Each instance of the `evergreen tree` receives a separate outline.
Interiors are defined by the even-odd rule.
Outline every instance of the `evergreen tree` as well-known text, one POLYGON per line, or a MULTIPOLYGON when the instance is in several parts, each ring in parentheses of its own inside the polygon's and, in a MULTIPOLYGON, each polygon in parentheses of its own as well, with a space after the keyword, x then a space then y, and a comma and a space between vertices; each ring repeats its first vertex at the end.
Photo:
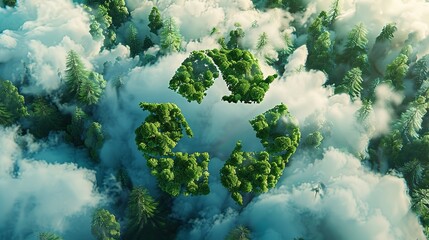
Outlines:
POLYGON ((225 239, 226 240, 250 240, 251 238, 251 234, 250 229, 245 226, 241 225, 236 227, 230 231, 225 239))
POLYGON ((120 224, 116 221, 115 216, 108 211, 104 209, 99 209, 94 212, 94 213, 92 217, 91 227, 91 231, 94 237, 98 240, 119 240, 120 238, 120 224))
POLYGON ((382 30, 378 37, 377 35, 376 42, 378 42, 389 41, 393 39, 394 35, 394 34, 397 30, 397 28, 395 24, 391 23, 386 25, 385 25, 382 30))
POLYGON ((367 46, 368 42, 367 35, 368 32, 362 23, 355 26, 348 35, 346 46, 342 58, 344 62, 349 64, 352 68, 356 68, 356 67, 361 69, 363 73, 367 73, 369 70, 369 65, 367 53, 367 46))
POLYGON ((339 6, 340 0, 333 0, 328 16, 329 22, 331 26, 335 21, 340 13, 339 6))
POLYGON ((134 57, 140 53, 141 49, 141 45, 140 43, 137 34, 138 36, 137 30, 134 25, 131 24, 128 29, 127 43, 130 48, 130 51, 131 57, 134 57))
POLYGON ((150 29, 150 31, 156 34, 158 34, 158 32, 163 26, 161 15, 157 7, 154 6, 151 11, 149 17, 149 22, 148 26, 150 29))
POLYGON ((62 130, 66 128, 66 120, 64 117, 55 105, 48 101, 44 98, 36 98, 33 103, 30 104, 29 109, 29 116, 30 124, 29 129, 32 134, 39 138, 47 137, 50 131, 55 131, 62 130))
POLYGON ((83 83, 88 81, 88 72, 85 68, 79 56, 75 51, 72 50, 68 52, 66 64, 66 85, 68 93, 72 95, 72 96, 76 96, 80 91, 83 83))
POLYGON ((6 80, 0 80, 0 125, 10 125, 17 121, 19 118, 27 116, 28 114, 27 110, 25 106, 24 97, 20 95, 17 88, 10 81, 6 80))
POLYGON ((346 74, 343 80, 343 83, 338 90, 336 88, 336 92, 343 92, 348 93, 353 100, 359 98, 362 90, 362 81, 363 83, 362 75, 362 71, 358 68, 354 68, 349 71, 346 74))
POLYGON ((262 50, 268 43, 268 37, 266 33, 264 31, 259 37, 258 39, 257 46, 256 45, 257 50, 262 50))
POLYGON ((99 162, 99 152, 104 142, 104 136, 101 124, 97 122, 93 122, 86 131, 84 144, 88 149, 91 157, 95 162, 99 162))
POLYGON ((108 15, 112 18, 112 24, 117 28, 121 26, 127 19, 129 16, 129 12, 126 6, 125 1, 126 0, 108 0, 106 1, 105 1, 104 5, 108 11, 108 15))
POLYGON ((241 40, 245 35, 245 33, 238 23, 237 25, 236 23, 237 28, 235 30, 231 30, 229 34, 230 38, 230 39, 227 44, 227 47, 230 49, 241 48, 241 40))
POLYGON ((170 17, 165 20, 162 27, 160 35, 161 41, 161 49, 165 52, 167 53, 180 51, 181 48, 182 38, 174 20, 170 17))
POLYGON ((130 235, 139 235, 145 225, 149 223, 154 224, 156 223, 155 219, 158 212, 157 208, 158 204, 152 197, 146 189, 142 187, 135 187, 131 192, 128 204, 128 213, 127 211, 128 223, 127 229, 130 235))
POLYGON ((408 58, 405 54, 401 54, 396 58, 387 66, 386 70, 385 77, 384 77, 386 81, 390 81, 395 88, 395 89, 400 90, 404 88, 403 84, 403 80, 407 72, 409 67, 408 64, 408 58))
POLYGON ((410 138, 415 139, 419 137, 418 132, 422 129, 421 123, 422 125, 424 115, 427 113, 428 104, 426 102, 426 97, 419 97, 416 101, 412 102, 408 108, 401 116, 399 120, 396 124, 396 128, 408 139, 410 138))

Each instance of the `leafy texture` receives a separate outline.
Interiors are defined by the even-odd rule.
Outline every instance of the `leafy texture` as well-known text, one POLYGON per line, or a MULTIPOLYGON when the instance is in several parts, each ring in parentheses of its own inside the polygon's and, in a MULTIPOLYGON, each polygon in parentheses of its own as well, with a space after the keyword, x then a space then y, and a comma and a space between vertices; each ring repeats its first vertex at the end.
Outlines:
POLYGON ((152 174, 157 178, 159 187, 164 191, 173 196, 177 196, 182 193, 196 195, 209 194, 208 177, 209 176, 208 169, 209 157, 208 153, 193 153, 191 154, 179 152, 173 152, 172 150, 183 136, 184 129, 188 136, 192 136, 192 132, 180 110, 175 104, 169 103, 156 104, 152 103, 140 103, 141 108, 150 112, 150 114, 142 125, 136 129, 136 143, 139 150, 143 152, 147 161, 147 165, 150 169, 152 174))
POLYGON ((222 185, 230 191, 232 197, 238 204, 243 205, 243 194, 248 193, 263 193, 274 187, 282 174, 287 162, 298 146, 300 139, 300 134, 299 129, 294 120, 287 110, 286 106, 281 104, 254 118, 250 122, 265 150, 260 152, 243 152, 241 142, 237 142, 236 146, 220 172, 222 185))
POLYGON ((165 19, 163 23, 163 27, 161 29, 160 35, 161 39, 161 43, 160 45, 162 50, 167 53, 173 52, 177 52, 181 50, 182 37, 177 26, 176 25, 175 21, 170 17, 170 18, 165 19))
POLYGON ((108 211, 104 209, 97 209, 93 215, 91 225, 91 231, 94 237, 98 240, 116 240, 120 239, 120 226, 118 222, 116 220, 115 216, 108 211))
POLYGON ((163 27, 163 24, 161 16, 159 11, 157 7, 152 7, 152 9, 149 15, 149 22, 148 27, 149 27, 151 32, 157 34, 159 30, 163 27))
POLYGON ((228 240, 250 240, 251 238, 251 231, 245 226, 244 226, 241 225, 236 227, 230 231, 225 239, 228 240))
POLYGON ((171 80, 170 79, 169 88, 176 91, 184 97, 189 101, 196 101, 200 104, 206 94, 207 89, 211 87, 214 83, 214 79, 219 76, 219 72, 216 67, 212 59, 207 56, 203 51, 193 51, 188 58, 184 60, 179 68, 171 80))
POLYGON ((0 125, 10 125, 17 121, 19 118, 27 116, 28 114, 27 110, 25 106, 24 97, 19 94, 18 90, 10 81, 6 80, 0 80, 0 125))
POLYGON ((363 82, 362 75, 362 71, 358 68, 354 68, 350 70, 349 70, 344 77, 343 82, 343 84, 339 86, 340 87, 336 89, 336 92, 343 92, 349 94, 352 99, 356 99, 360 98, 361 91, 363 90, 362 83, 363 82))
POLYGON ((427 111, 428 106, 424 97, 419 97, 415 102, 411 103, 407 110, 402 114, 396 126, 402 133, 407 138, 418 138, 419 136, 418 132, 422 128, 422 124, 423 118, 427 111))
POLYGON ((135 187, 131 192, 128 203, 128 223, 127 230, 133 234, 138 235, 146 224, 153 222, 158 212, 157 207, 158 209, 158 204, 152 197, 146 189, 142 187, 135 187))

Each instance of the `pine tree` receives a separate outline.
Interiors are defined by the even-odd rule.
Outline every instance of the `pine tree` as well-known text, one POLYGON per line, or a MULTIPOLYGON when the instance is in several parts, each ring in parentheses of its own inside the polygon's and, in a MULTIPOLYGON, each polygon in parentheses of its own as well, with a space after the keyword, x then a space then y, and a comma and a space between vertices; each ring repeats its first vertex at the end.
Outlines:
POLYGON ((66 64, 66 86, 69 94, 73 95, 71 96, 76 96, 80 91, 83 83, 88 81, 88 72, 85 68, 80 58, 76 52, 72 50, 68 52, 66 64))
POLYGON ((140 43, 137 34, 138 36, 137 30, 134 25, 131 24, 128 29, 127 43, 130 48, 130 53, 131 57, 134 57, 140 53, 141 49, 141 45, 140 43))
POLYGON ((158 34, 158 32, 163 26, 163 24, 161 16, 159 11, 157 7, 154 6, 151 11, 149 17, 149 22, 148 26, 150 29, 150 31, 156 34, 158 34))
POLYGON ((258 39, 257 46, 256 45, 257 50, 262 50, 268 43, 268 37, 266 33, 264 31, 259 37, 258 39))
POLYGON ((10 125, 17 121, 19 118, 24 117, 28 115, 27 109, 25 106, 24 96, 20 95, 17 88, 10 81, 6 80, 0 80, 0 125, 10 125))
POLYGON ((382 30, 378 37, 377 35, 376 42, 378 42, 389 41, 393 39, 394 35, 394 34, 397 30, 397 28, 395 24, 391 23, 386 25, 385 25, 382 30))
POLYGON ((116 240, 120 239, 120 224, 116 221, 115 216, 108 211, 104 209, 99 209, 94 212, 92 219, 91 226, 91 231, 94 237, 98 240, 116 240))
POLYGON ((154 221, 158 212, 157 208, 158 204, 152 197, 146 189, 142 187, 135 187, 131 192, 128 204, 128 231, 138 235, 146 224, 150 223, 155 224, 154 221))
POLYGON ((230 231, 225 239, 226 240, 250 240, 251 238, 251 234, 250 230, 246 226, 240 225, 230 231))
POLYGON ((104 136, 101 124, 97 122, 93 122, 89 127, 87 130, 84 143, 85 145, 89 150, 89 152, 91 157, 95 162, 99 162, 99 152, 104 142, 104 136))
POLYGON ((362 90, 362 81, 363 83, 362 75, 362 71, 358 68, 353 68, 347 72, 343 80, 343 86, 345 86, 345 90, 350 96, 353 99, 359 98, 362 90))
POLYGON ((161 49, 166 52, 168 53, 180 51, 181 48, 182 38, 174 20, 170 17, 165 20, 162 27, 160 35, 161 39, 161 49))
POLYGON ((428 104, 426 102, 426 97, 419 97, 418 99, 411 103, 407 110, 403 113, 400 118, 398 123, 396 123, 396 127, 409 141, 409 138, 415 139, 419 137, 419 133, 418 133, 421 129, 424 115, 427 113, 428 104))
POLYGON ((403 84, 403 80, 407 72, 409 67, 408 64, 408 58, 405 54, 401 54, 396 58, 387 66, 385 76, 385 80, 390 81, 391 81, 392 85, 398 90, 402 90, 404 88, 403 84))

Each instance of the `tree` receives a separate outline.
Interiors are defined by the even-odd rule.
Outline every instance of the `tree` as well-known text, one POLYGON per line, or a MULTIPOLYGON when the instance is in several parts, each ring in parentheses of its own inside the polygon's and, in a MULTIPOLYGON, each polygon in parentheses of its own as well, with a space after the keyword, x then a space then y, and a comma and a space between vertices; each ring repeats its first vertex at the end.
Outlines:
POLYGON ((360 98, 360 95, 363 88, 362 85, 363 80, 362 77, 362 71, 358 68, 353 68, 347 72, 343 80, 343 84, 341 85, 339 90, 336 89, 336 92, 344 92, 350 95, 351 99, 356 100, 354 99, 360 98))
POLYGON ((259 37, 258 39, 257 46, 256 45, 257 50, 262 50, 268 43, 268 37, 266 33, 264 31, 259 37))
POLYGON ((82 82, 77 96, 77 100, 84 105, 92 105, 97 104, 102 94, 103 90, 105 87, 106 83, 104 79, 100 74, 93 72, 89 72, 88 78, 84 81, 82 82))
POLYGON ((94 237, 98 240, 116 240, 120 239, 120 224, 116 221, 115 216, 108 211, 108 210, 103 209, 99 209, 94 212, 94 213, 92 217, 91 227, 91 231, 94 237))
POLYGON ((318 148, 321 144, 324 138, 320 131, 316 131, 314 132, 309 134, 305 139, 305 145, 309 147, 318 148))
POLYGON ((124 0, 109 0, 105 1, 104 6, 106 6, 109 15, 112 19, 112 24, 117 28, 121 26, 127 19, 129 15, 129 12, 127 8, 124 0))
POLYGON ((390 81, 395 88, 395 89, 400 90, 404 88, 403 84, 403 80, 407 72, 409 67, 408 64, 408 58, 405 54, 401 54, 396 58, 387 66, 385 76, 385 80, 390 81))
POLYGON ((372 101, 370 100, 363 100, 362 107, 358 110, 357 115, 357 119, 362 122, 363 121, 366 119, 371 112, 373 108, 372 107, 372 101))
POLYGON ((394 23, 390 23, 386 25, 385 25, 382 30, 378 37, 377 35, 376 42, 380 42, 389 41, 393 39, 394 35, 394 34, 397 30, 397 28, 395 24, 394 23))
POLYGON ((149 22, 148 26, 150 29, 150 31, 156 34, 158 34, 158 32, 163 26, 161 15, 157 7, 155 6, 154 6, 151 11, 149 17, 149 22))
POLYGON ((251 233, 248 227, 241 225, 239 225, 230 231, 225 239, 226 240, 250 240, 251 238, 251 233))
POLYGON ((152 197, 146 189, 142 187, 135 187, 131 192, 130 197, 128 203, 128 212, 127 210, 128 223, 127 230, 135 234, 139 234, 143 228, 147 223, 155 224, 155 218, 158 212, 157 210, 158 204, 152 197))
POLYGON ((24 96, 20 95, 17 88, 10 81, 6 80, 0 80, 0 125, 11 125, 22 117, 28 116, 27 110, 25 106, 24 96))
POLYGON ((419 97, 418 99, 411 103, 405 112, 401 114, 400 120, 396 123, 396 128, 404 135, 406 139, 410 138, 415 139, 419 137, 418 131, 423 127, 421 126, 424 116, 427 112, 428 105, 425 97, 419 97))
POLYGON ((62 114, 55 105, 50 102, 44 98, 36 98, 33 103, 30 104, 29 109, 29 116, 30 124, 29 129, 32 134, 38 138, 42 138, 48 136, 51 131, 55 131, 62 130, 66 128, 66 120, 62 114))
POLYGON ((92 122, 86 132, 85 137, 84 143, 87 148, 88 148, 90 155, 91 159, 92 159, 96 162, 100 161, 99 157, 99 153, 102 146, 104 142, 104 136, 101 123, 96 122, 92 122))
POLYGON ((164 20, 160 35, 161 41, 161 49, 167 53, 175 52, 180 51, 181 48, 182 38, 174 20, 171 17, 164 20))
POLYGON ((329 22, 331 26, 335 21, 339 15, 340 14, 339 5, 340 0, 333 0, 328 16, 329 22))
POLYGON ((359 68, 365 73, 369 71, 369 65, 367 53, 367 46, 368 42, 367 35, 368 32, 365 27, 362 23, 358 24, 349 32, 344 52, 342 56, 342 60, 347 63, 353 68, 359 68))
POLYGON ((92 105, 97 103, 102 93, 102 91, 105 87, 106 83, 102 76, 102 75, 91 71, 87 71, 84 66, 77 53, 72 50, 68 53, 66 65, 66 87, 67 91, 66 95, 69 95, 69 97, 73 97, 81 103, 85 105, 92 105))
POLYGON ((330 38, 330 33, 328 30, 328 26, 329 22, 326 12, 322 11, 316 19, 311 24, 308 29, 307 46, 308 50, 308 54, 306 62, 306 68, 320 70, 330 74, 333 69, 334 65, 332 58, 333 57, 332 46, 333 45, 330 38))
POLYGON ((141 49, 141 45, 140 43, 137 34, 138 36, 137 30, 133 24, 131 24, 130 26, 129 24, 128 30, 127 43, 130 48, 130 51, 131 57, 134 57, 139 54, 141 49))
POLYGON ((243 37, 245 36, 245 32, 243 30, 240 26, 241 25, 235 25, 238 27, 234 30, 231 30, 229 34, 230 38, 230 39, 227 44, 227 46, 229 49, 240 48, 241 44, 240 42, 243 37))
POLYGON ((43 232, 39 234, 39 240, 62 240, 64 239, 59 236, 53 233, 49 232, 43 232))
POLYGON ((71 142, 78 146, 83 144, 85 123, 88 119, 88 117, 84 111, 80 108, 76 107, 74 112, 72 115, 71 122, 67 127, 67 134, 68 134, 66 139, 71 142))
POLYGON ((66 64, 66 83, 67 89, 70 94, 74 96, 78 94, 80 91, 81 86, 83 82, 87 82, 88 80, 88 73, 83 64, 79 56, 75 51, 72 50, 68 52, 66 64))

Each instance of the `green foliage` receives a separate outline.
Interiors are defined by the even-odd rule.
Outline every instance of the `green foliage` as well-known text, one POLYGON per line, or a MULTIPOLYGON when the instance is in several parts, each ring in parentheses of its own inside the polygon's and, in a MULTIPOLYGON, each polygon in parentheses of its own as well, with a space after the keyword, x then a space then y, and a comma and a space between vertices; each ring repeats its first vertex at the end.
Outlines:
POLYGON ((108 211, 104 209, 99 209, 94 212, 94 213, 92 217, 91 227, 91 231, 94 237, 98 240, 116 240, 120 239, 120 224, 116 221, 115 216, 108 211))
POLYGON ((373 108, 372 107, 372 101, 370 100, 364 100, 361 108, 358 110, 357 115, 357 119, 362 122, 363 121, 366 119, 371 112, 373 108))
POLYGON ((190 194, 193 195, 206 195, 210 192, 208 182, 209 173, 208 171, 209 157, 208 153, 194 153, 190 154, 179 152, 175 153, 169 153, 166 157, 162 157, 158 159, 154 158, 148 159, 147 164, 150 169, 152 174, 157 177, 159 187, 165 192, 173 196, 177 196, 183 192, 186 195, 190 194))
POLYGON ((150 29, 150 31, 156 34, 157 34, 159 30, 163 27, 163 23, 162 20, 161 15, 157 7, 153 7, 150 13, 149 18, 149 22, 148 26, 150 29))
POLYGON ((83 134, 86 120, 88 119, 88 117, 84 111, 80 108, 76 107, 75 111, 72 115, 71 122, 67 127, 67 140, 73 143, 78 146, 83 144, 82 138, 83 139, 84 138, 83 134))
POLYGON ((30 104, 29 109, 29 117, 30 123, 29 130, 34 136, 38 138, 42 138, 48 136, 50 131, 55 131, 62 130, 66 128, 66 122, 64 117, 55 105, 48 101, 44 98, 36 98, 34 102, 30 104))
POLYGON ((341 58, 344 63, 348 63, 352 68, 360 68, 363 72, 367 72, 369 68, 368 58, 367 53, 367 47, 368 41, 367 36, 368 32, 365 27, 362 23, 355 25, 355 27, 349 32, 345 48, 344 53, 341 58))
POLYGON ((27 110, 25 106, 24 97, 20 95, 17 88, 10 81, 6 80, 0 80, 0 125, 10 125, 19 120, 19 118, 27 116, 28 114, 27 110))
POLYGON ((405 139, 414 138, 418 138, 419 136, 418 132, 423 127, 421 126, 424 116, 427 112, 428 105, 426 102, 426 98, 420 96, 416 101, 412 102, 407 109, 401 116, 399 120, 396 124, 396 128, 407 138, 405 139))
POLYGON ((208 179, 209 175, 208 170, 209 157, 208 153, 194 153, 190 154, 179 152, 172 152, 172 150, 183 136, 183 130, 185 130, 188 136, 192 136, 192 132, 180 110, 175 104, 169 103, 156 104, 152 103, 141 103, 140 106, 143 110, 148 110, 150 114, 142 125, 136 129, 136 143, 139 150, 143 152, 147 161, 147 165, 151 171, 151 174, 157 178, 159 187, 165 192, 173 196, 177 196, 182 193, 195 195, 208 194, 209 192, 208 179))
POLYGON ((343 82, 341 86, 339 86, 339 89, 336 89, 336 92, 343 92, 349 94, 352 99, 358 99, 360 96, 362 89, 363 91, 362 82, 363 82, 362 75, 362 71, 358 68, 354 68, 350 70, 349 70, 344 77, 343 82))
POLYGON ((390 81, 395 88, 395 89, 400 90, 404 88, 403 84, 403 80, 407 72, 409 67, 408 64, 408 58, 405 54, 401 54, 396 58, 387 66, 386 70, 385 77, 384 77, 386 81, 390 81))
POLYGON ((178 29, 174 20, 170 17, 170 18, 165 19, 163 23, 163 27, 161 29, 160 35, 161 41, 160 45, 162 50, 168 53, 173 52, 177 52, 181 50, 182 37, 178 29))
POLYGON ((328 23, 327 16, 326 12, 322 11, 309 27, 308 31, 307 44, 308 54, 306 64, 307 69, 312 69, 324 71, 328 74, 332 72, 334 66, 333 57, 333 45, 330 38, 330 33, 328 30, 328 23))
POLYGON ((133 183, 126 169, 122 167, 118 169, 116 176, 117 181, 120 183, 122 188, 125 189, 132 190, 133 186, 133 183))
POLYGON ((263 32, 259 37, 257 43, 257 47, 256 45, 257 50, 262 50, 268 43, 268 37, 266 33, 267 32, 263 32))
POLYGON ((382 30, 378 37, 377 35, 376 42, 378 42, 389 41, 393 39, 394 35, 394 34, 397 30, 397 28, 395 24, 394 23, 390 23, 390 24, 385 25, 382 30))
POLYGON ((292 13, 301 12, 305 11, 306 7, 305 1, 301 0, 267 0, 265 5, 266 5, 267 8, 281 8, 286 9, 290 12, 292 13))
POLYGON ((3 0, 3 3, 6 5, 4 6, 15 7, 16 5, 16 0, 3 0))
POLYGON ((305 138, 304 144, 309 147, 318 148, 321 144, 324 138, 320 131, 316 131, 311 133, 305 138))
POLYGON ((189 101, 196 101, 200 104, 206 93, 207 89, 213 85, 215 78, 218 78, 219 72, 216 67, 212 60, 202 51, 193 51, 188 58, 184 60, 169 83, 169 88, 176 91, 184 97, 189 101))
POLYGON ((53 233, 49 232, 43 232, 39 234, 39 240, 63 240, 63 238, 53 233))
POLYGON ((112 24, 117 28, 121 26, 127 19, 129 15, 129 12, 125 4, 125 0, 106 0, 104 4, 108 12, 108 14, 112 19, 112 24))
POLYGON ((339 16, 340 12, 339 6, 340 0, 333 0, 331 7, 329 11, 328 17, 330 25, 332 25, 334 23, 338 16, 339 16))
POLYGON ((411 67, 410 71, 413 78, 416 86, 417 88, 421 87, 424 81, 428 79, 429 79, 429 75, 428 64, 429 55, 426 55, 421 58, 411 67))
POLYGON ((139 150, 148 155, 158 156, 162 156, 172 152, 172 150, 183 136, 183 130, 185 130, 188 136, 192 137, 193 135, 192 131, 177 105, 170 103, 162 103, 158 104, 154 103, 142 103, 139 104, 141 108, 150 112, 149 116, 145 120, 135 131, 136 136, 135 140, 139 150))
POLYGON ((240 225, 231 230, 226 237, 225 240, 250 240, 251 238, 251 233, 248 227, 241 225, 240 225))
POLYGON ((130 26, 129 24, 128 32, 127 41, 126 39, 127 44, 130 48, 130 53, 131 57, 134 57, 140 53, 141 49, 141 45, 137 35, 138 35, 137 30, 133 24, 131 24, 130 26))
POLYGON ((91 159, 92 159, 96 162, 100 161, 99 157, 99 153, 102 146, 104 142, 104 136, 101 123, 96 122, 92 122, 86 132, 85 137, 84 143, 87 148, 88 148, 90 155, 91 159))
POLYGON ((67 91, 66 96, 69 97, 74 97, 80 103, 84 105, 92 105, 96 104, 101 96, 102 92, 106 85, 105 81, 101 75, 97 73, 87 71, 84 66, 77 53, 72 50, 68 54, 67 58, 66 67, 66 87, 67 91))
POLYGON ((229 34, 230 38, 230 39, 227 44, 227 46, 229 49, 240 48, 241 46, 241 40, 245 35, 245 33, 241 27, 237 27, 235 30, 231 30, 229 34))
POLYGON ((265 150, 260 152, 243 152, 241 142, 237 142, 236 146, 220 172, 222 185, 230 191, 232 197, 238 204, 243 205, 243 200, 242 195, 246 193, 263 193, 276 186, 279 179, 282 174, 287 162, 298 146, 300 139, 300 134, 299 129, 294 120, 289 113, 285 105, 281 104, 259 115, 252 120, 250 122, 265 150))
POLYGON ((219 50, 217 49, 206 51, 208 56, 213 59, 213 61, 218 67, 222 74, 223 79, 226 81, 228 88, 231 92, 231 95, 222 97, 222 100, 229 102, 260 103, 269 89, 269 85, 278 75, 271 75, 264 79, 263 74, 259 66, 257 59, 247 50, 241 50, 236 48, 232 50, 224 49, 219 50))
POLYGON ((127 214, 128 222, 127 231, 135 233, 139 233, 147 223, 154 223, 155 218, 158 213, 158 202, 156 202, 145 188, 141 187, 136 187, 131 191, 128 203, 128 209, 127 214))

